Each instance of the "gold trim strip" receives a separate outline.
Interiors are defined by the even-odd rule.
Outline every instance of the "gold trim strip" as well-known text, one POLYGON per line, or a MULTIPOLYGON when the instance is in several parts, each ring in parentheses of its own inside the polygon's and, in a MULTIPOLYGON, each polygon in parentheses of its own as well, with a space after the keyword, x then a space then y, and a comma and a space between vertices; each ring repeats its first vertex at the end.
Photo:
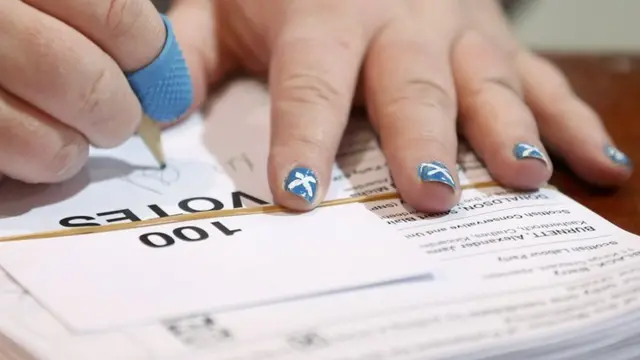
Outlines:
MULTIPOLYGON (((259 207, 209 211, 194 213, 177 215, 161 218, 151 219, 134 222, 85 227, 72 228, 5 237, 0 237, 0 242, 8 242, 63 237, 132 229, 196 220, 216 218, 280 212, 292 212, 288 209, 277 205, 269 205, 259 207)), ((361 203, 400 198, 398 193, 384 193, 379 194, 333 200, 324 202, 318 205, 318 207, 326 207, 360 202, 361 203)), ((501 186, 496 182, 492 181, 461 186, 461 190, 470 189, 477 189, 501 186)))

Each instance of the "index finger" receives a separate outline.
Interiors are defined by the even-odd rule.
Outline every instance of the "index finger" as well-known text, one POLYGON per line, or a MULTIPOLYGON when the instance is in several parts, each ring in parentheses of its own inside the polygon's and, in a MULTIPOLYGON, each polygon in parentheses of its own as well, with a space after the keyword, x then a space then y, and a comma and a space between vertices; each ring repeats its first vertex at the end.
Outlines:
POLYGON ((134 71, 145 66, 153 61, 161 51, 165 42, 166 32, 164 23, 159 13, 150 0, 59 0, 55 1, 45 0, 24 0, 24 2, 64 22, 84 35, 104 50, 126 72, 134 71))

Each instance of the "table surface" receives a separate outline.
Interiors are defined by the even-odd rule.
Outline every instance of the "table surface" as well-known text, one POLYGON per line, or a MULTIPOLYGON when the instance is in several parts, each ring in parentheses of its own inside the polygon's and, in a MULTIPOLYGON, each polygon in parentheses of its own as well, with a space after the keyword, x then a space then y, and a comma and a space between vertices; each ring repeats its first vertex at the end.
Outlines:
MULTIPOLYGON (((640 102, 640 56, 611 55, 607 56, 567 55, 550 55, 545 55, 559 66, 568 77, 578 95, 592 106, 600 115, 617 146, 630 157, 636 164, 640 164, 640 102)), ((623 229, 640 235, 640 170, 637 166, 631 179, 623 186, 612 191, 593 188, 581 181, 563 166, 556 166, 551 183, 564 193, 623 229)))

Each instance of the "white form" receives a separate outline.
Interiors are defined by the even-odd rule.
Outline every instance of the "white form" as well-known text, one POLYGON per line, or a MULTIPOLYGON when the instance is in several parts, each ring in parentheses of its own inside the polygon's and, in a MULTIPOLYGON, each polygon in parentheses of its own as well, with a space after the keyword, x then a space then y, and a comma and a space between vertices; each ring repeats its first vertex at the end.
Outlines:
MULTIPOLYGON (((602 353, 590 351, 588 359, 633 358, 636 349, 629 345, 640 333, 636 314, 640 275, 638 238, 619 229, 552 189, 523 195, 497 189, 465 190, 462 203, 447 214, 419 215, 396 200, 349 207, 356 218, 362 211, 375 213, 383 224, 403 235, 393 241, 399 246, 408 245, 433 274, 433 281, 409 282, 236 310, 217 310, 158 312, 142 321, 138 314, 115 314, 112 328, 101 327, 113 308, 102 307, 105 313, 94 316, 75 309, 85 315, 83 326, 70 326, 77 313, 64 315, 46 308, 52 299, 34 298, 16 272, 0 276, 0 329, 42 359, 215 359, 229 360, 286 359, 358 360, 363 359, 420 359, 459 355, 465 360, 512 352, 513 358, 542 359, 569 358, 586 359, 582 351, 599 349, 602 353)), ((239 83, 217 101, 204 123, 197 117, 165 134, 167 153, 172 155, 172 169, 158 174, 149 154, 134 140, 113 151, 95 151, 87 171, 66 185, 24 188, 12 183, 3 184, 1 209, 0 234, 5 235, 60 228, 60 221, 74 216, 73 223, 127 221, 218 207, 251 206, 270 201, 264 174, 268 109, 265 92, 254 83, 239 83), (198 140, 184 142, 185 135, 198 140)), ((371 130, 356 121, 340 151, 329 198, 390 191, 388 172, 371 130)), ((474 156, 463 148, 459 160, 463 183, 489 180, 487 173, 474 156)), ((39 281, 65 273, 54 260, 45 259, 52 271, 41 271, 39 281)), ((75 298, 83 291, 68 280, 57 295, 75 298)), ((14 251, 11 262, 18 263, 14 246, 30 246, 25 243, 0 245, 0 254, 14 251)), ((37 268, 30 251, 24 251, 22 265, 37 268)), ((87 259, 97 257, 96 248, 81 249, 87 259)), ((192 289, 206 293, 205 283, 194 283, 192 289)), ((102 292, 108 288, 94 283, 102 292)), ((159 250, 176 250, 177 245, 159 250)))
MULTIPOLYGON (((134 313, 129 324, 104 330, 91 326, 81 329, 60 325, 74 319, 73 313, 57 321, 30 300, 14 305, 14 313, 0 321, 7 333, 44 359, 79 359, 89 356, 93 359, 205 359, 213 357, 224 360, 257 359, 321 359, 325 360, 368 359, 427 359, 459 356, 464 360, 512 352, 513 358, 554 359, 550 352, 585 356, 581 352, 619 344, 640 334, 638 319, 640 283, 640 238, 621 230, 554 190, 547 189, 525 194, 493 189, 465 190, 463 202, 448 214, 429 216, 415 213, 396 200, 367 204, 353 204, 343 209, 356 218, 362 211, 378 215, 372 221, 383 224, 403 235, 394 246, 410 246, 432 272, 432 281, 413 281, 235 310, 187 312, 179 316, 161 316, 144 322, 134 313)), ((83 289, 64 285, 66 280, 55 267, 66 267, 54 260, 46 262, 52 271, 31 272, 24 283, 32 281, 58 283, 56 297, 84 298, 83 289)), ((25 267, 38 267, 39 244, 26 242, 19 245, 9 262, 11 274, 21 283, 25 267)), ((634 351, 633 343, 604 353, 612 359, 615 351, 634 351)), ((45 306, 52 298, 37 298, 45 306)), ((106 318, 104 313, 91 318, 106 318)), ((207 288, 202 282, 193 286, 207 288)), ((114 310, 106 306, 103 311, 114 310)))
POLYGON ((0 250, 0 264, 37 299, 74 329, 96 331, 209 310, 226 311, 280 302, 286 302, 367 287, 388 285, 408 281, 430 281, 431 277, 421 256, 395 232, 378 221, 375 215, 363 209, 360 204, 349 204, 302 214, 263 214, 195 221, 136 229, 10 244, 0 250))

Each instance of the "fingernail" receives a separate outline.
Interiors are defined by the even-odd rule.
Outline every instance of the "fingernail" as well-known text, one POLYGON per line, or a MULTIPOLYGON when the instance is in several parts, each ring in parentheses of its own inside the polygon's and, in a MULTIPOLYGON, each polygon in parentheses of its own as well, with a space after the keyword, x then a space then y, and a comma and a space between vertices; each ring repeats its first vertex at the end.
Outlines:
POLYGON ((315 173, 310 169, 303 167, 296 167, 291 170, 284 183, 285 190, 305 200, 310 203, 314 202, 316 195, 318 182, 315 173))
POLYGON ((604 150, 606 155, 616 164, 625 166, 630 168, 633 167, 633 163, 630 158, 614 146, 610 145, 606 145, 604 150))
POLYGON ((519 160, 528 159, 537 159, 542 161, 547 165, 547 159, 543 152, 535 146, 530 144, 524 143, 517 143, 513 149, 513 153, 515 157, 519 160))
POLYGON ((449 186, 454 189, 456 188, 456 183, 453 176, 448 169, 446 165, 441 162, 437 161, 433 161, 428 163, 421 163, 418 167, 418 176, 422 182, 438 182, 443 183, 449 186))

